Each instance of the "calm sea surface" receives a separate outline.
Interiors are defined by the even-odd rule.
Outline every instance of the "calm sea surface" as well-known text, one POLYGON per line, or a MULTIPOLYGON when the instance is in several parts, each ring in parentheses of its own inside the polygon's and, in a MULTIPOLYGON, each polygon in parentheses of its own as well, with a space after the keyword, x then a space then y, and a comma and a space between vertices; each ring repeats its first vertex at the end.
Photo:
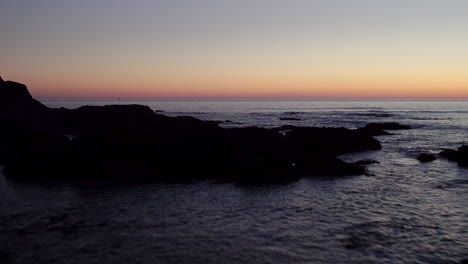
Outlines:
POLYGON ((412 130, 396 131, 396 135, 378 137, 384 148, 380 151, 346 155, 341 157, 348 162, 370 157, 381 163, 369 166, 369 175, 330 179, 305 178, 297 182, 285 185, 243 187, 232 184, 217 184, 209 182, 123 186, 68 184, 38 185, 10 182, 0 174, 0 237, 0 246, 14 263, 30 262, 41 263, 337 263, 452 263, 468 257, 468 171, 444 159, 422 164, 415 159, 422 152, 437 153, 445 148, 455 148, 468 142, 468 101, 227 101, 55 100, 43 102, 48 106, 74 108, 84 105, 125 104, 134 103, 147 105, 170 116, 189 115, 206 120, 231 121, 221 124, 226 127, 245 126, 275 127, 285 124, 356 128, 371 122, 393 121, 413 126, 412 130), (296 117, 302 121, 281 121, 279 117, 296 117))

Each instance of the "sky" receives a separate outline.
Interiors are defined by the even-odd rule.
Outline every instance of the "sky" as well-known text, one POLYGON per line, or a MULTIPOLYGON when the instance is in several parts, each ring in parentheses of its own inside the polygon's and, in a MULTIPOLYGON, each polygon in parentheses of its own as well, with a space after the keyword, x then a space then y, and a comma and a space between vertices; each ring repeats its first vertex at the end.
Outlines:
POLYGON ((434 98, 468 99, 468 1, 464 0, 134 0, 0 0, 0 77, 27 84, 33 96, 41 98, 197 98, 353 99, 434 98))

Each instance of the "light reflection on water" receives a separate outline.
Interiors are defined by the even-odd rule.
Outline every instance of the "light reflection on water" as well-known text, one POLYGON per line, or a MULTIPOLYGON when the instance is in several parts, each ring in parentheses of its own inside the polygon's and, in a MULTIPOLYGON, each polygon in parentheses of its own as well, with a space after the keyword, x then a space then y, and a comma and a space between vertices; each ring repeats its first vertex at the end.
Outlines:
MULTIPOLYGON (((9 182, 0 177, 0 232, 7 235, 0 236, 0 246, 11 252, 20 250, 21 254, 11 254, 18 261, 48 261, 52 263, 121 262, 217 263, 222 262, 245 263, 450 263, 468 257, 468 171, 444 160, 421 164, 414 158, 421 152, 437 152, 444 148, 454 148, 468 141, 468 101, 409 101, 293 102, 193 102, 153 101, 145 103, 170 115, 190 114, 208 120, 229 120, 243 124, 224 124, 230 126, 262 125, 271 127, 286 124, 356 127, 375 121, 394 121, 415 126, 414 130, 396 131, 396 135, 378 137, 383 146, 383 151, 345 155, 341 158, 350 161, 371 157, 381 163, 369 165, 369 176, 328 179, 307 178, 287 185, 244 187, 231 184, 218 184, 207 182, 184 184, 160 184, 125 186, 82 185, 78 184, 34 185, 9 182), (280 121, 279 117, 289 115, 300 118, 299 122, 280 121)), ((78 106, 84 102, 55 102, 48 105, 78 106)))

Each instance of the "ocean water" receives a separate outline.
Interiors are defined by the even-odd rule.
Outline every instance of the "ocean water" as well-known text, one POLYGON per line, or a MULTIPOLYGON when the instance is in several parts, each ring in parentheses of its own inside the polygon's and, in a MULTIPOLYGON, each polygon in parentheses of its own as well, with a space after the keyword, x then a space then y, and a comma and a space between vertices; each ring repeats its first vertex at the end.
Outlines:
POLYGON ((209 181, 178 184, 151 184, 128 186, 105 184, 64 183, 43 185, 11 182, 0 175, 0 256, 14 263, 323 263, 457 263, 468 256, 468 170, 442 159, 429 163, 419 163, 415 158, 422 152, 437 153, 445 148, 455 148, 468 143, 468 101, 245 101, 97 100, 55 100, 43 102, 48 106, 74 108, 84 105, 93 105, 137 103, 147 105, 170 116, 189 115, 205 120, 230 121, 221 124, 226 127, 258 126, 273 127, 285 124, 356 128, 371 122, 397 122, 413 126, 411 130, 395 131, 395 135, 378 137, 383 146, 383 150, 340 156, 348 162, 371 157, 381 163, 368 166, 369 175, 328 179, 311 177, 285 185, 240 186, 233 184, 217 184, 209 181), (302 119, 298 121, 281 121, 280 117, 292 117, 302 119))

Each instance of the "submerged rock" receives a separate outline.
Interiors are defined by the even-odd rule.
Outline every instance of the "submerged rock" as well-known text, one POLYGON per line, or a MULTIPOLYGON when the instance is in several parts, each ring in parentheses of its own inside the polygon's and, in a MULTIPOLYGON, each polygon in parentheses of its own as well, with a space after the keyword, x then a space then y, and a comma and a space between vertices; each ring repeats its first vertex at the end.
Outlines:
POLYGON ((283 121, 301 121, 301 120, 300 118, 286 117, 280 117, 279 119, 283 121))
POLYGON ((362 166, 374 164, 379 164, 381 163, 375 160, 369 159, 363 159, 365 160, 360 160, 354 163, 356 165, 362 166))
POLYGON ((381 123, 371 123, 366 125, 365 128, 372 128, 384 130, 402 130, 411 129, 411 127, 407 125, 403 125, 395 122, 385 122, 381 123))
POLYGON ((424 163, 431 162, 437 159, 436 156, 430 153, 424 153, 420 154, 417 158, 420 162, 424 163))

